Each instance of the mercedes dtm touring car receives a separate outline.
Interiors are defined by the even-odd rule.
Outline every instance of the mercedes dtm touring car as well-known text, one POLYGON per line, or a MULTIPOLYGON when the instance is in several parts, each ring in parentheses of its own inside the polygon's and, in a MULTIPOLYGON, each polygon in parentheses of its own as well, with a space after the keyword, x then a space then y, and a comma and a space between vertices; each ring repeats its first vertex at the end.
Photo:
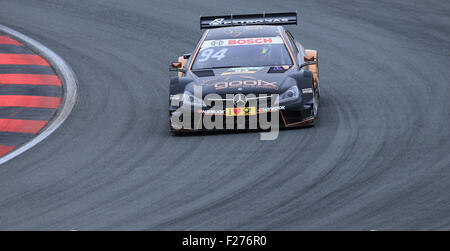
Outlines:
MULTIPOLYGON (((182 55, 177 62, 171 62, 170 71, 177 73, 170 80, 170 100, 169 111, 171 131, 226 129, 235 129, 234 125, 240 121, 244 128, 237 126, 237 129, 255 129, 249 124, 253 117, 258 121, 263 114, 268 119, 278 118, 278 125, 282 127, 296 127, 313 125, 317 117, 319 103, 318 54, 316 50, 306 50, 283 25, 297 24, 297 12, 288 13, 272 13, 220 16, 206 16, 200 18, 200 28, 205 30, 193 53, 182 55), (206 125, 204 121, 214 123, 214 127, 206 125)), ((255 128, 261 128, 257 122, 255 128)))

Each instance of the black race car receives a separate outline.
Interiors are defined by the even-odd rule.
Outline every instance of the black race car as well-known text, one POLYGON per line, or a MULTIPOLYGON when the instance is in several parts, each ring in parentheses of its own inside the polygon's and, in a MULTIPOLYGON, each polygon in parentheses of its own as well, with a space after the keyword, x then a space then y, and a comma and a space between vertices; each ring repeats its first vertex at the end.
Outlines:
POLYGON ((170 100, 169 111, 171 131, 237 129, 267 129, 267 124, 261 123, 261 118, 282 127, 296 127, 313 125, 318 113, 319 100, 318 59, 317 51, 304 49, 282 25, 297 24, 297 12, 273 13, 200 17, 200 29, 206 29, 193 53, 180 57, 177 62, 171 62, 170 72, 176 72, 177 76, 170 78, 170 100))

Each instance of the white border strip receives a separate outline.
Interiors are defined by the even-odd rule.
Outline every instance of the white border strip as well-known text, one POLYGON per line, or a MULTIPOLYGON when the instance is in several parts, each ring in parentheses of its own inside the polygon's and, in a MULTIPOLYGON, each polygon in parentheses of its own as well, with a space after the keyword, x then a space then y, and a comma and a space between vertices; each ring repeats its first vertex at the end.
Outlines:
POLYGON ((34 146, 45 139, 59 127, 67 118, 71 112, 77 100, 77 78, 70 66, 59 56, 57 54, 40 43, 19 32, 0 24, 0 31, 1 31, 31 47, 34 51, 49 61, 52 66, 56 71, 63 83, 64 95, 61 106, 60 106, 56 115, 49 122, 49 123, 40 134, 35 137, 30 141, 20 146, 16 149, 4 156, 0 158, 0 165, 16 157, 34 146))

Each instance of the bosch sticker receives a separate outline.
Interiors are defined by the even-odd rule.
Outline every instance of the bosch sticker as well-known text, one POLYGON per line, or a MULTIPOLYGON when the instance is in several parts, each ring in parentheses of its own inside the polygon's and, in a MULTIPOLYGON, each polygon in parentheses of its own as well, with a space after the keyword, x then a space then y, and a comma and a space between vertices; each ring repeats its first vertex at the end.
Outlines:
POLYGON ((207 40, 202 44, 201 49, 203 49, 213 47, 233 46, 248 45, 269 44, 283 44, 283 41, 281 37, 277 36, 278 37, 269 37, 247 38, 231 39, 215 40, 207 40))

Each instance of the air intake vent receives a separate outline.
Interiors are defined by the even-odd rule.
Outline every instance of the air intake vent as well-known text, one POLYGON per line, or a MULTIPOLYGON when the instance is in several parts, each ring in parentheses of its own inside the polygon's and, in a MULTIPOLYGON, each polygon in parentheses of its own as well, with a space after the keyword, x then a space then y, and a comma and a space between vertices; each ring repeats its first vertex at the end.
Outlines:
POLYGON ((215 76, 213 70, 195 70, 197 71, 192 71, 196 76, 201 77, 206 77, 215 76))

